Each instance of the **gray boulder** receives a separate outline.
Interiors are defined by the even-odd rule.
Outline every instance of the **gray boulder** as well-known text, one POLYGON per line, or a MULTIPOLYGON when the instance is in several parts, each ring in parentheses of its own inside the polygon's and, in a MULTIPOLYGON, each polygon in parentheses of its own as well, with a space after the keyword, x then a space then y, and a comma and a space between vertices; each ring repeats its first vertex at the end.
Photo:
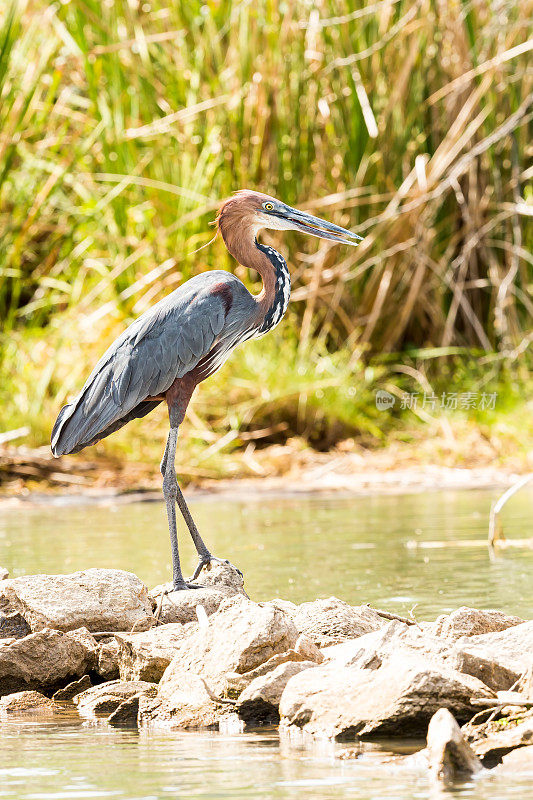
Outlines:
POLYGON ((489 698, 495 695, 477 679, 419 657, 401 653, 393 660, 388 660, 379 667, 363 669, 357 666, 339 667, 335 662, 310 670, 306 670, 290 679, 282 695, 279 710, 283 726, 296 726, 313 735, 340 738, 350 738, 354 736, 409 736, 424 733, 431 717, 440 707, 448 708, 460 721, 467 721, 475 712, 471 702, 472 698, 489 698))
POLYGON ((502 631, 525 622, 520 617, 508 615, 500 611, 494 610, 481 610, 463 606, 448 615, 443 615, 438 618, 435 624, 435 635, 447 639, 456 640, 463 636, 473 636, 502 631))
POLYGON ((237 705, 237 712, 247 725, 276 724, 279 720, 278 708, 282 694, 290 678, 304 670, 318 666, 313 661, 287 661, 265 675, 256 677, 244 690, 240 695, 237 705))
POLYGON ((41 575, 25 576, 0 582, 0 612, 6 615, 18 613, 24 618, 33 633, 47 628, 64 631, 74 630, 83 626, 92 631, 121 631, 144 630, 155 623, 147 590, 143 583, 132 573, 114 569, 90 569, 68 575, 41 575))
POLYGON ((206 588, 163 593, 169 588, 165 585, 157 586, 149 593, 155 605, 159 610, 159 622, 164 624, 169 623, 182 623, 197 622, 196 606, 201 605, 208 616, 217 611, 222 601, 226 598, 239 594, 247 597, 244 587, 243 577, 234 566, 228 562, 214 563, 203 568, 197 580, 198 584, 206 588))
POLYGON ((224 691, 227 673, 234 672, 241 674, 252 670, 278 653, 283 653, 293 648, 298 638, 298 633, 291 618, 283 612, 267 604, 254 603, 240 594, 223 601, 218 611, 210 617, 206 627, 200 627, 176 644, 176 653, 172 661, 165 671, 161 680, 161 690, 169 682, 174 682, 174 675, 185 672, 203 677, 211 690, 218 694, 224 691))
POLYGON ((367 606, 354 607, 334 597, 300 604, 294 617, 294 621, 299 633, 305 633, 318 647, 326 647, 350 639, 354 639, 382 627, 386 622, 375 611, 367 606))
POLYGON ((45 629, 20 639, 8 639, 0 641, 0 696, 21 690, 59 687, 65 681, 80 677, 92 669, 96 661, 97 644, 89 632, 83 628, 76 631, 67 632, 45 629))

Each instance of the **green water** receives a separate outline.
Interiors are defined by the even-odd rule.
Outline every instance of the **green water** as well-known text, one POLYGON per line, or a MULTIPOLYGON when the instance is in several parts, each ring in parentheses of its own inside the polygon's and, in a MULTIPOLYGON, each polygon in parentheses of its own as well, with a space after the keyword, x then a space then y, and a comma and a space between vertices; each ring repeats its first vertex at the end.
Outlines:
MULTIPOLYGON (((191 500, 192 513, 215 554, 228 558, 243 570, 249 595, 257 600, 278 596, 298 602, 335 595, 355 604, 367 602, 397 613, 407 613, 414 605, 417 618, 428 619, 462 605, 497 608, 533 619, 533 549, 510 547, 492 559, 487 549, 474 543, 486 537, 489 510, 496 493, 481 491, 354 497, 252 496, 235 500, 214 497, 191 500)), ((251 734, 122 732, 68 718, 59 722, 0 723, 0 800, 35 800, 57 798, 116 798, 131 800, 168 798, 340 798, 409 800, 436 797, 424 774, 412 768, 379 764, 372 748, 355 760, 338 760, 342 745, 304 746, 279 742, 275 730, 251 734)), ((163 505, 156 503, 121 505, 75 504, 57 501, 54 505, 20 507, 0 510, 0 563, 13 574, 67 572, 92 566, 117 567, 133 571, 149 585, 169 580, 170 565, 163 505)), ((533 798, 532 770, 506 778, 494 776, 459 787, 454 797, 499 800, 533 798)), ((507 538, 522 539, 531 536, 533 492, 524 490, 510 499, 501 516, 507 538)), ((181 533, 183 562, 192 570, 196 559, 183 529, 181 533)))

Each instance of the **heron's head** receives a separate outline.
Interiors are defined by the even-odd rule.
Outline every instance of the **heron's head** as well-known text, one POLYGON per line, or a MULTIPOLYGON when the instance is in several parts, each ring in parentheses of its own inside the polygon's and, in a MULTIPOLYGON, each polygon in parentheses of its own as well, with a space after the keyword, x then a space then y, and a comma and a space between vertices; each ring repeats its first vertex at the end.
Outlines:
POLYGON ((231 233, 237 227, 244 227, 251 228, 254 235, 262 228, 267 228, 281 230, 294 230, 320 238, 355 246, 363 239, 355 233, 289 206, 273 197, 257 192, 246 190, 241 190, 223 203, 217 219, 220 230, 226 240, 226 233, 231 233))

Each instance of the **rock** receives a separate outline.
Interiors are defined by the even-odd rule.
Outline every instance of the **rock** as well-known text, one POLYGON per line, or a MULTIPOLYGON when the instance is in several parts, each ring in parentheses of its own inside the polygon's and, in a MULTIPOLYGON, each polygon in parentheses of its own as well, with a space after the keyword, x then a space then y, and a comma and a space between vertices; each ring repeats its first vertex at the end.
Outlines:
MULTIPOLYGON (((322 651, 326 663, 334 662, 339 666, 358 666, 362 668, 373 669, 379 668, 382 663, 400 650, 408 652, 423 650, 427 645, 427 638, 420 632, 416 632, 414 641, 409 638, 411 628, 398 621, 390 621, 377 630, 332 646, 325 647, 322 651)), ((444 650, 445 646, 439 643, 439 649, 444 650)))
POLYGON ((274 607, 282 611, 290 616, 294 618, 298 610, 298 606, 293 602, 278 598, 270 600, 265 603, 274 607))
POLYGON ((22 615, 33 632, 48 628, 64 631, 70 631, 83 626, 92 631, 118 631, 145 630, 155 622, 146 588, 142 582, 132 573, 114 569, 89 569, 68 575, 36 575, 16 578, 0 582, 0 611, 5 614, 18 613, 22 615))
MULTIPOLYGON (((490 658, 487 651, 485 655, 477 648, 468 643, 477 641, 477 637, 466 638, 456 641, 434 636, 429 632, 414 626, 408 626, 398 621, 391 621, 378 630, 355 639, 322 650, 327 661, 346 666, 357 666, 368 669, 377 669, 384 663, 396 657, 401 652, 407 656, 416 655, 479 679, 495 691, 508 689, 517 679, 516 672, 506 666, 504 661, 490 658)), ((491 636, 504 634, 484 634, 480 639, 487 639, 491 636)), ((509 633, 513 628, 503 633, 509 633)))
POLYGON ((161 611, 159 615, 159 621, 163 624, 175 623, 180 624, 197 622, 196 606, 202 606, 208 616, 216 612, 224 598, 237 593, 232 591, 224 592, 217 589, 208 588, 208 589, 195 589, 172 592, 162 598, 161 611))
POLYGON ((298 634, 293 622, 285 613, 267 604, 254 603, 240 594, 223 601, 218 611, 210 617, 207 627, 200 628, 176 644, 176 654, 161 679, 161 689, 169 682, 175 682, 174 674, 186 672, 204 677, 210 689, 218 695, 225 690, 226 673, 235 672, 241 674, 252 670, 277 654, 292 649, 296 642, 298 634))
POLYGON ((378 629, 384 625, 384 620, 372 609, 367 606, 353 607, 334 597, 324 600, 317 600, 299 605, 294 621, 299 633, 305 633, 318 647, 326 647, 349 639, 353 639, 378 629))
POLYGON ((107 719, 107 723, 113 727, 136 727, 138 722, 139 702, 144 693, 137 693, 123 702, 111 713, 107 719))
POLYGON ((0 567, 0 581, 5 580, 9 578, 9 573, 7 569, 1 566, 0 567))
POLYGON ((513 774, 519 771, 527 770, 530 771, 533 769, 533 744, 522 746, 509 752, 502 757, 502 763, 497 768, 497 774, 504 772, 513 774))
MULTIPOLYGON (((197 580, 205 588, 174 592, 170 592, 162 597, 161 607, 159 615, 159 623, 182 623, 197 622, 196 606, 201 605, 208 616, 217 611, 223 599, 238 594, 247 597, 242 574, 228 562, 218 563, 213 561, 209 568, 204 566, 197 580)), ((166 584, 153 588, 150 594, 156 606, 160 603, 162 593, 167 589, 166 584)))
POLYGON ((463 606, 448 615, 442 615, 437 619, 435 627, 435 635, 448 639, 455 640, 463 636, 473 636, 502 631, 525 622, 519 617, 508 615, 496 610, 480 610, 463 606))
MULTIPOLYGON (((295 648, 282 653, 276 654, 269 659, 252 670, 242 673, 230 672, 225 675, 226 693, 227 696, 235 699, 256 679, 270 673, 280 665, 290 662, 295 662, 299 663, 312 660, 307 655, 297 652, 295 648)), ((322 662, 318 659, 315 663, 315 665, 322 662)), ((321 657, 321 652, 317 649, 321 657)))
POLYGON ((522 675, 519 682, 516 687, 517 691, 521 693, 528 701, 533 701, 533 662, 528 668, 522 675))
POLYGON ((477 653, 462 649, 458 643, 455 650, 450 653, 449 660, 459 671, 477 678, 487 685, 490 688, 497 692, 509 689, 516 681, 516 673, 512 670, 507 668, 501 663, 492 659, 483 657, 477 653))
POLYGON ((75 696, 92 687, 92 683, 89 675, 84 675, 83 677, 68 684, 63 688, 54 693, 52 699, 57 702, 58 701, 66 702, 72 700, 75 696))
POLYGON ((142 680, 152 682, 158 682, 178 650, 178 644, 185 638, 198 630, 198 624, 169 623, 145 632, 119 637, 119 651, 118 662, 120 678, 124 680, 142 680))
POLYGON ((90 719, 101 717, 107 717, 113 712, 125 701, 136 695, 147 694, 155 697, 156 691, 154 685, 143 681, 125 681, 117 680, 104 683, 86 690, 74 698, 74 702, 81 716, 90 719))
POLYGON ((92 669, 96 661, 96 642, 87 630, 82 628, 76 631, 67 632, 45 629, 22 638, 0 642, 0 696, 19 690, 52 687, 56 687, 68 679, 78 678, 92 669))
POLYGON ((10 715, 29 714, 52 714, 62 710, 55 702, 44 695, 36 691, 23 691, 6 695, 0 698, 0 719, 5 718, 10 715))
POLYGON ((528 670, 533 661, 533 621, 515 625, 500 632, 478 635, 461 639, 458 645, 463 653, 483 659, 496 665, 507 672, 512 680, 510 685, 498 687, 506 690, 528 670))
POLYGON ((278 666, 272 671, 263 676, 256 677, 244 690, 240 695, 237 706, 238 715, 249 725, 277 724, 279 720, 278 708, 283 691, 290 678, 302 671, 318 665, 311 661, 288 661, 278 666))
POLYGON ((481 763, 463 737, 459 726, 451 713, 445 708, 440 708, 432 717, 429 724, 427 736, 427 753, 429 768, 433 777, 446 785, 451 785, 460 780, 464 780, 483 769, 481 763))
POLYGON ((356 666, 366 669, 377 669, 386 662, 396 659, 399 653, 407 657, 420 657, 440 663, 451 654, 451 645, 414 626, 409 626, 397 620, 393 620, 384 624, 380 629, 351 640, 323 649, 323 653, 326 663, 334 662, 340 666, 356 666))
POLYGON ((218 728, 220 719, 226 712, 224 705, 215 702, 206 686, 205 681, 198 675, 180 671, 174 669, 160 689, 156 697, 152 698, 144 696, 139 699, 139 725, 148 726, 159 726, 183 729, 196 729, 200 728, 213 729, 218 728))
POLYGON ((229 561, 225 560, 218 562, 214 559, 210 564, 203 567, 197 579, 198 584, 207 587, 213 587, 221 590, 225 588, 232 589, 236 593, 242 594, 243 596, 248 597, 244 589, 244 579, 242 573, 234 566, 229 561))
POLYGON ((294 652, 306 660, 312 661, 318 664, 322 663, 324 660, 324 656, 322 652, 306 634, 301 634, 296 641, 294 648, 294 652))
POLYGON ((22 638, 32 632, 31 629, 23 616, 17 612, 5 614, 0 611, 0 639, 11 637, 18 638, 22 638))
POLYGON ((99 676, 106 681, 114 680, 120 677, 119 665, 119 661, 122 649, 122 645, 116 635, 100 640, 98 649, 96 670, 99 676))
POLYGON ((461 722, 469 719, 475 712, 471 704, 471 698, 493 698, 493 693, 478 680, 417 656, 400 653, 396 659, 387 661, 375 669, 363 669, 357 666, 339 667, 335 662, 302 672, 289 680, 280 702, 280 717, 284 726, 294 725, 313 735, 341 738, 360 736, 393 736, 418 735, 425 732, 430 718, 441 706, 448 708, 461 722))
POLYGON ((533 745, 533 710, 526 711, 515 707, 508 714, 500 716, 483 723, 474 725, 470 724, 464 726, 463 733, 476 755, 481 759, 484 766, 492 767, 501 762, 504 756, 517 748, 533 745))

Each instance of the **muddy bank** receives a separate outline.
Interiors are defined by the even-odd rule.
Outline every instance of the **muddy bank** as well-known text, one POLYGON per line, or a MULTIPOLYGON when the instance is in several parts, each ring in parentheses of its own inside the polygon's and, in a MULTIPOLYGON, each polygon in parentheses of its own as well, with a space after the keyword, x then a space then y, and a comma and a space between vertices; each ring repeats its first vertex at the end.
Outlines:
MULTIPOLYGON (((487 488, 505 488, 532 469, 531 456, 496 439, 490 443, 481 429, 450 430, 446 436, 439 426, 431 433, 413 432, 413 442, 393 441, 385 447, 365 447, 351 439, 341 442, 329 452, 315 451, 296 438, 285 443, 219 455, 215 468, 203 459, 199 465, 188 455, 186 441, 178 453, 177 472, 189 491, 229 494, 233 496, 251 492, 262 493, 340 492, 355 493, 422 491, 434 489, 487 488)), ((41 501, 49 495, 70 495, 86 498, 126 497, 132 492, 137 500, 161 496, 160 453, 149 451, 141 461, 128 456, 114 457, 95 447, 75 457, 53 458, 48 446, 33 448, 20 443, 0 445, 0 502, 22 500, 41 501)))
POLYGON ((352 606, 335 597, 295 605, 279 598, 258 604, 249 598, 239 573, 229 565, 216 565, 201 574, 202 589, 166 594, 160 586, 150 592, 136 575, 118 570, 91 569, 69 575, 42 575, 0 580, 0 718, 4 720, 37 715, 44 719, 71 709, 92 723, 146 728, 246 730, 266 724, 279 726, 279 737, 356 742, 382 738, 407 739, 428 737, 427 747, 413 758, 439 782, 449 783, 467 774, 505 768, 507 762, 530 758, 533 741, 533 623, 500 611, 460 608, 431 622, 418 623, 365 605, 352 606))
MULTIPOLYGON (((334 495, 338 496, 412 493, 441 490, 496 489, 503 490, 517 482, 521 476, 517 473, 494 468, 415 467, 382 471, 369 468, 363 472, 340 472, 332 462, 331 467, 305 472, 298 476, 209 480, 187 486, 187 496, 196 499, 224 499, 237 500, 253 497, 277 497, 317 495, 334 495)), ((97 482, 91 486, 75 486, 67 492, 58 485, 52 486, 44 482, 29 489, 25 487, 15 490, 0 491, 0 509, 27 505, 74 505, 84 503, 108 504, 126 504, 136 502, 163 502, 159 478, 151 481, 149 486, 130 488, 123 488, 118 480, 116 486, 102 486, 97 482)))

